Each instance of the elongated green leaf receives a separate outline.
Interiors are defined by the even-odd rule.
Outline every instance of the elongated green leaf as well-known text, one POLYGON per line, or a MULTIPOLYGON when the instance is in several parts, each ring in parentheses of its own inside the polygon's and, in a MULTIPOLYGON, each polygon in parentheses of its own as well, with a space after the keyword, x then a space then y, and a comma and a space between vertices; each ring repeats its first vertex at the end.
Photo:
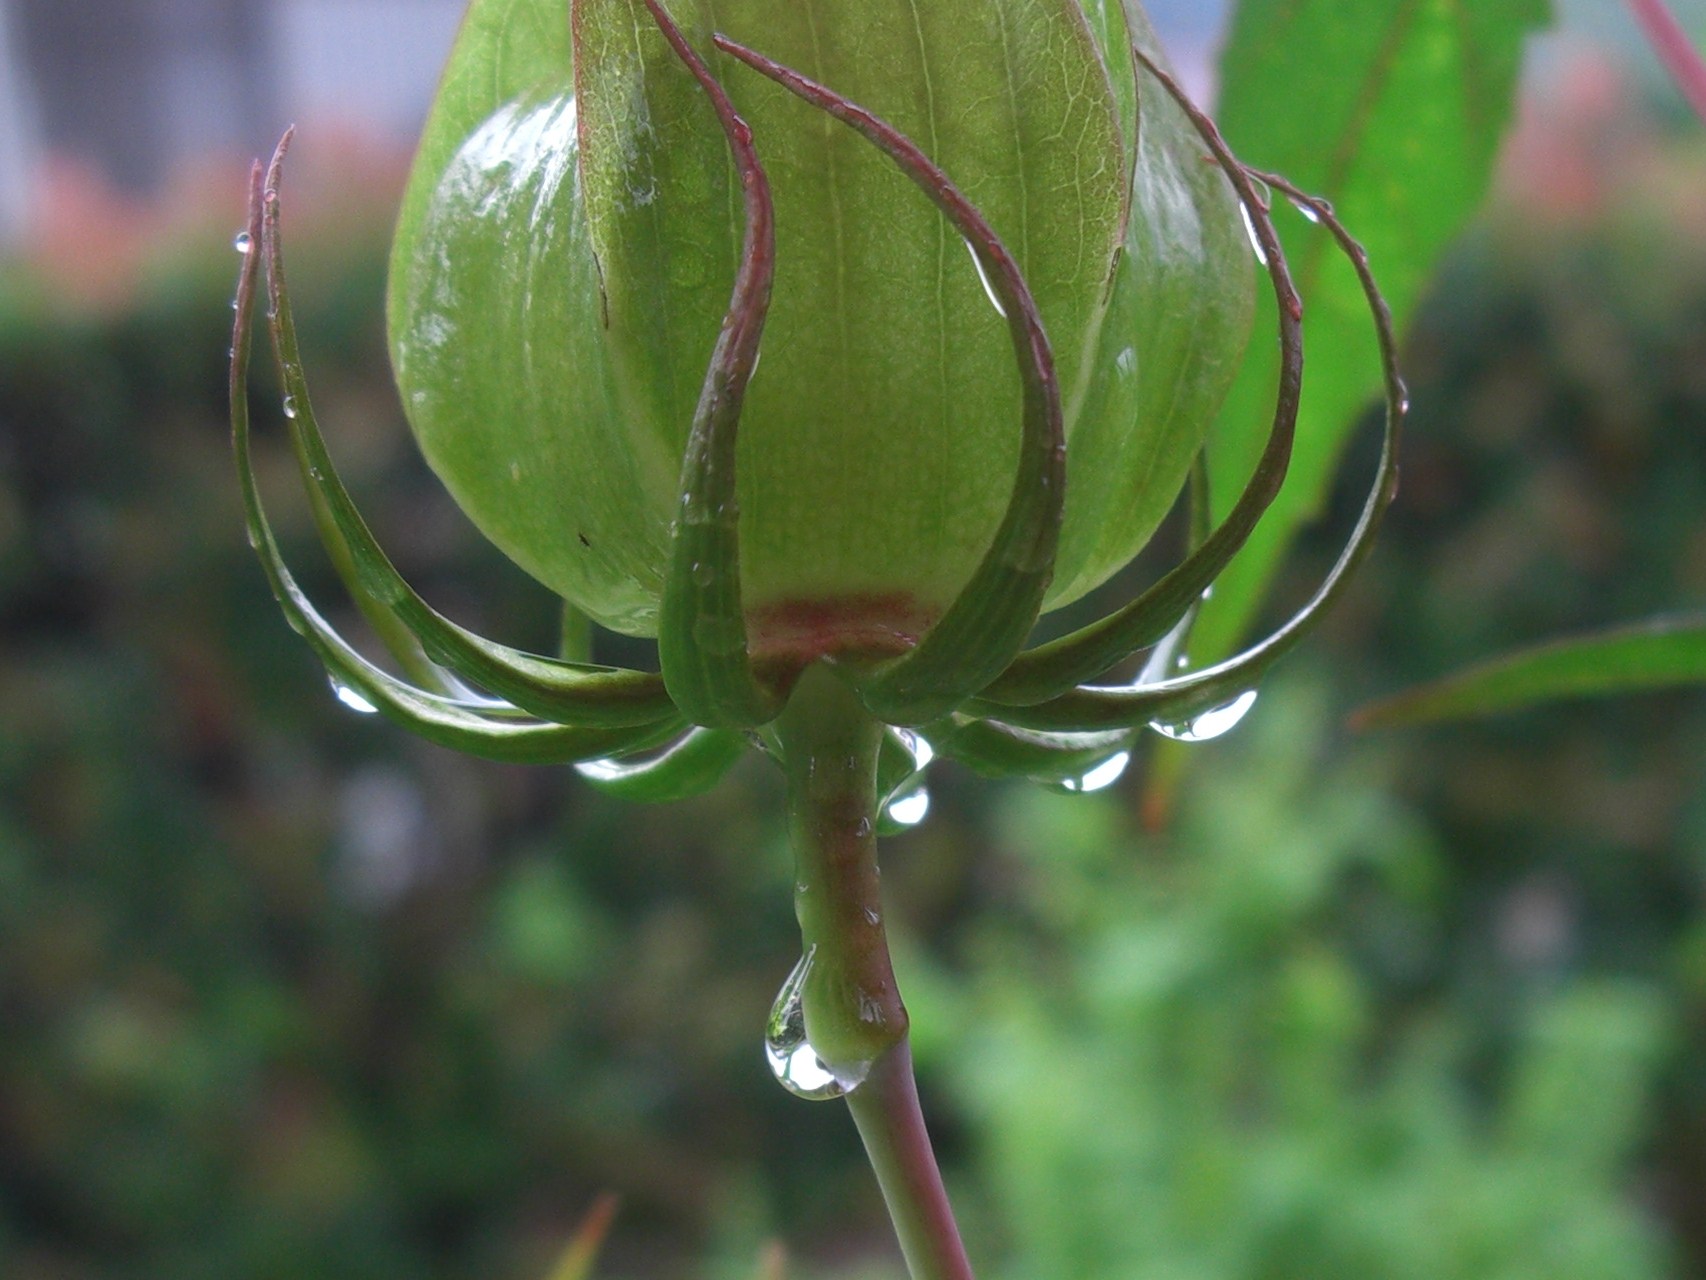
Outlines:
POLYGON ((1508 654, 1366 706, 1353 714, 1353 725, 1366 729, 1486 716, 1565 699, 1613 695, 1687 685, 1706 685, 1706 615, 1661 618, 1587 635, 1558 640, 1508 654))
MULTIPOLYGON (((1548 0, 1242 0, 1222 63, 1221 126, 1241 157, 1327 199, 1367 249, 1400 331, 1421 295, 1438 257, 1480 204, 1509 112, 1524 39, 1549 20, 1548 0)), ((1306 375, 1297 442, 1286 486, 1201 613, 1192 642, 1192 657, 1208 661, 1230 652, 1257 612, 1279 560, 1301 525, 1317 515, 1358 411, 1377 395, 1381 372, 1367 333, 1357 280, 1308 221, 1298 216, 1280 224, 1306 308, 1306 375)), ((1263 344, 1241 377, 1211 438, 1211 466, 1217 502, 1237 493, 1262 444, 1264 413, 1275 377, 1274 352, 1263 344)))

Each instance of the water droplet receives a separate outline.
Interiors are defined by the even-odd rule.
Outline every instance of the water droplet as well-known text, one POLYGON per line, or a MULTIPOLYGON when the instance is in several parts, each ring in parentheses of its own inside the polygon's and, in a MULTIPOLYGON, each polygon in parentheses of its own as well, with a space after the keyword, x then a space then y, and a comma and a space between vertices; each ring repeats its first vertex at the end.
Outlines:
POLYGON ((967 240, 966 246, 983 289, 991 304, 999 315, 1005 318, 1007 313, 986 271, 982 260, 977 251, 967 240))
POLYGON ((283 401, 282 407, 285 418, 294 419, 297 415, 297 406, 294 396, 286 396, 283 401))
POLYGON ((1131 752, 1121 751, 1096 764, 1077 777, 1063 780, 1059 785, 1062 790, 1072 793, 1090 793, 1103 790, 1115 784, 1125 773, 1131 761, 1131 752))
POLYGON ((923 736, 909 729, 895 729, 894 734, 912 758, 914 771, 920 771, 928 767, 935 757, 935 749, 923 736))
POLYGON ((1258 262, 1265 268, 1268 264, 1267 254, 1263 246, 1253 218, 1248 207, 1241 203, 1240 210, 1248 237, 1258 262))
POLYGON ((522 475, 522 469, 520 461, 512 461, 509 468, 509 472, 512 482, 520 482, 522 475))
POLYGON ((614 758, 606 758, 577 762, 573 766, 574 770, 582 777, 595 782, 619 780, 628 772, 630 766, 622 761, 614 758))
POLYGON ((1221 705, 1177 721, 1157 720, 1150 722, 1150 728, 1166 737, 1183 742, 1202 742, 1217 738, 1233 729, 1249 712, 1257 700, 1257 691, 1252 689, 1221 705))
POLYGON ((765 1057, 778 1082, 795 1095, 808 1100, 829 1100, 844 1096, 862 1083, 869 1070, 870 1063, 860 1064, 852 1070, 834 1071, 821 1059, 806 1037, 803 1002, 805 985, 815 956, 815 948, 805 954, 783 984, 768 1019, 765 1041, 765 1057))
POLYGON ((715 579, 715 572, 708 562, 696 561, 691 566, 691 576, 694 583, 701 587, 708 587, 715 579))
POLYGON ((1314 205, 1310 201, 1292 197, 1291 202, 1294 207, 1305 219, 1314 224, 1320 224, 1321 217, 1314 205))
POLYGON ((1122 375, 1130 376, 1136 371, 1138 360, 1137 354, 1134 347, 1128 346, 1121 351, 1116 359, 1116 367, 1122 375))
POLYGON ((868 924, 872 926, 876 926, 880 924, 881 916, 878 910, 874 908, 868 907, 863 909, 863 915, 868 924))
POLYGON ((335 677, 330 677, 330 686, 335 697, 345 707, 360 714, 376 714, 379 708, 366 697, 335 677))
POLYGON ((238 254, 248 254, 253 246, 252 237, 248 231, 238 232, 233 241, 233 247, 238 254))
POLYGON ((928 814, 931 802, 928 790, 921 787, 890 802, 885 811, 884 816, 887 821, 899 827, 907 828, 918 825, 928 814))

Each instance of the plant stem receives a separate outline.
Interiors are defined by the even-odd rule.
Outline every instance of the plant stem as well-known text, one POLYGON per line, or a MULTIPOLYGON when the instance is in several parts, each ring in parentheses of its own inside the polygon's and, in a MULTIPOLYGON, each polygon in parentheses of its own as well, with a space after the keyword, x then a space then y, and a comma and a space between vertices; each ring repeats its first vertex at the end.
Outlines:
POLYGON ((905 1011, 896 986, 884 929, 876 853, 877 765, 884 729, 831 668, 816 664, 802 675, 775 725, 788 784, 790 821, 796 860, 796 907, 805 953, 812 957, 802 997, 807 1041, 827 1068, 854 1086, 846 1098, 883 1193, 913 1280, 973 1280, 923 1121, 913 1077, 905 1011))
POLYGON ((865 1083, 846 1098, 882 1191, 913 1280, 974 1280, 925 1127, 914 1080, 909 1042, 904 1040, 875 1064, 865 1083))

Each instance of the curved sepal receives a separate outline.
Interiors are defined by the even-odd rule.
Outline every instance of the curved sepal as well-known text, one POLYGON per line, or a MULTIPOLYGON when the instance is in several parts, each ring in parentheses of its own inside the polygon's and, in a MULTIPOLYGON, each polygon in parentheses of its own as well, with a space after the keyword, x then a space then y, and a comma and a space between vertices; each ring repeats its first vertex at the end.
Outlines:
POLYGON ((559 724, 614 727, 648 724, 675 714, 659 675, 564 662, 519 651, 479 637, 438 614, 410 587, 385 554, 355 506, 334 465, 315 416, 300 353, 284 266, 279 190, 291 134, 285 134, 266 173, 258 244, 265 257, 269 298, 268 323, 286 397, 286 409, 293 445, 334 557, 344 556, 353 571, 348 585, 366 613, 392 619, 412 633, 429 659, 528 711, 559 724))
POLYGON ((1379 344, 1386 404, 1381 453, 1373 486, 1346 547, 1315 595, 1276 632, 1235 656, 1203 670, 1164 680, 1141 681, 1128 687, 1084 687, 1045 702, 1023 707, 975 702, 968 710, 1028 729, 1055 732, 1080 732, 1139 727, 1146 723, 1176 724, 1246 698, 1271 666, 1301 641, 1347 588, 1352 576, 1371 548, 1379 524, 1398 487, 1398 441, 1408 408, 1407 394, 1397 366, 1396 347, 1390 312, 1371 273, 1366 252, 1342 225, 1326 202, 1308 195, 1279 175, 1251 171, 1253 176, 1294 201, 1327 229, 1355 271, 1369 308, 1379 344))
POLYGON ((1131 748, 1133 732, 1123 729, 1081 734, 1038 732, 1016 728, 1002 722, 958 716, 931 731, 931 740, 943 754, 986 777, 1021 778, 1058 785, 1076 782, 1131 748))
POLYGON ((941 717, 990 682, 1013 659, 1035 621, 1053 573, 1063 507, 1065 447, 1061 399, 1052 352, 1034 300, 1013 256, 976 208, 916 144, 882 120, 833 91, 724 36, 714 38, 718 47, 859 133, 891 159, 949 219, 971 247, 1007 320, 1023 383, 1023 430, 1012 492, 1003 522, 970 581, 914 649, 867 672, 860 681, 860 696, 870 711, 892 724, 923 724, 941 717))
POLYGON ((1129 604, 1091 625, 1022 653, 981 696, 994 703, 1025 705, 1057 697, 1160 640, 1185 616, 1243 545, 1280 490, 1290 462, 1300 402, 1304 360, 1302 326, 1303 306, 1291 276, 1267 200, 1258 192, 1248 170, 1229 149, 1214 123, 1192 103, 1178 84, 1134 43, 1132 56, 1188 117, 1243 204, 1278 304, 1280 373, 1272 422, 1265 447, 1241 495, 1220 525, 1174 568, 1129 604))
POLYGON ((781 710, 785 695, 758 679, 750 656, 740 581, 739 507, 736 498, 736 445, 745 390, 756 363, 773 281, 775 254, 773 208, 767 182, 748 129, 725 92, 657 0, 643 0, 660 30, 711 101, 729 144, 741 182, 746 221, 740 264, 726 317, 706 373, 684 460, 680 507, 674 527, 659 624, 659 656, 671 697, 691 720, 707 727, 742 728, 768 723, 781 710))
POLYGON ((262 231, 261 169, 257 164, 252 181, 249 239, 237 292, 229 388, 232 435, 249 536, 288 623, 308 641, 334 681, 354 703, 383 714, 433 742, 490 759, 522 763, 561 763, 644 749, 679 731, 679 720, 628 728, 575 728, 520 718, 516 708, 454 699, 414 687, 375 666, 344 641, 309 601, 285 566, 261 502, 251 454, 248 403, 248 370, 252 309, 262 231))
POLYGON ((622 756, 579 762, 575 767, 578 774, 597 789, 620 799, 643 802, 672 802, 700 795, 714 787, 746 752, 749 745, 742 733, 696 727, 655 754, 631 758, 622 756))

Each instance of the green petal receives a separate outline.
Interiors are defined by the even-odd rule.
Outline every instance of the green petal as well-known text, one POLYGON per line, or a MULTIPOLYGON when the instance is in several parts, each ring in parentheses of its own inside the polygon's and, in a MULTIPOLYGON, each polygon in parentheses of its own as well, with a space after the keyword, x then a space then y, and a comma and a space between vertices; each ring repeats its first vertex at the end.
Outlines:
POLYGON ((874 713, 893 724, 920 724, 939 718, 999 673, 1018 650, 1035 621, 1053 571, 1063 503, 1065 448, 1061 401, 1052 351, 1032 294, 1007 247, 955 185, 913 142, 860 106, 734 42, 718 37, 717 45, 862 135, 891 159, 949 219, 972 248, 1005 315, 1024 386, 1024 425, 1019 458, 1006 513, 974 576, 915 649, 865 675, 859 682, 861 697, 874 713))

